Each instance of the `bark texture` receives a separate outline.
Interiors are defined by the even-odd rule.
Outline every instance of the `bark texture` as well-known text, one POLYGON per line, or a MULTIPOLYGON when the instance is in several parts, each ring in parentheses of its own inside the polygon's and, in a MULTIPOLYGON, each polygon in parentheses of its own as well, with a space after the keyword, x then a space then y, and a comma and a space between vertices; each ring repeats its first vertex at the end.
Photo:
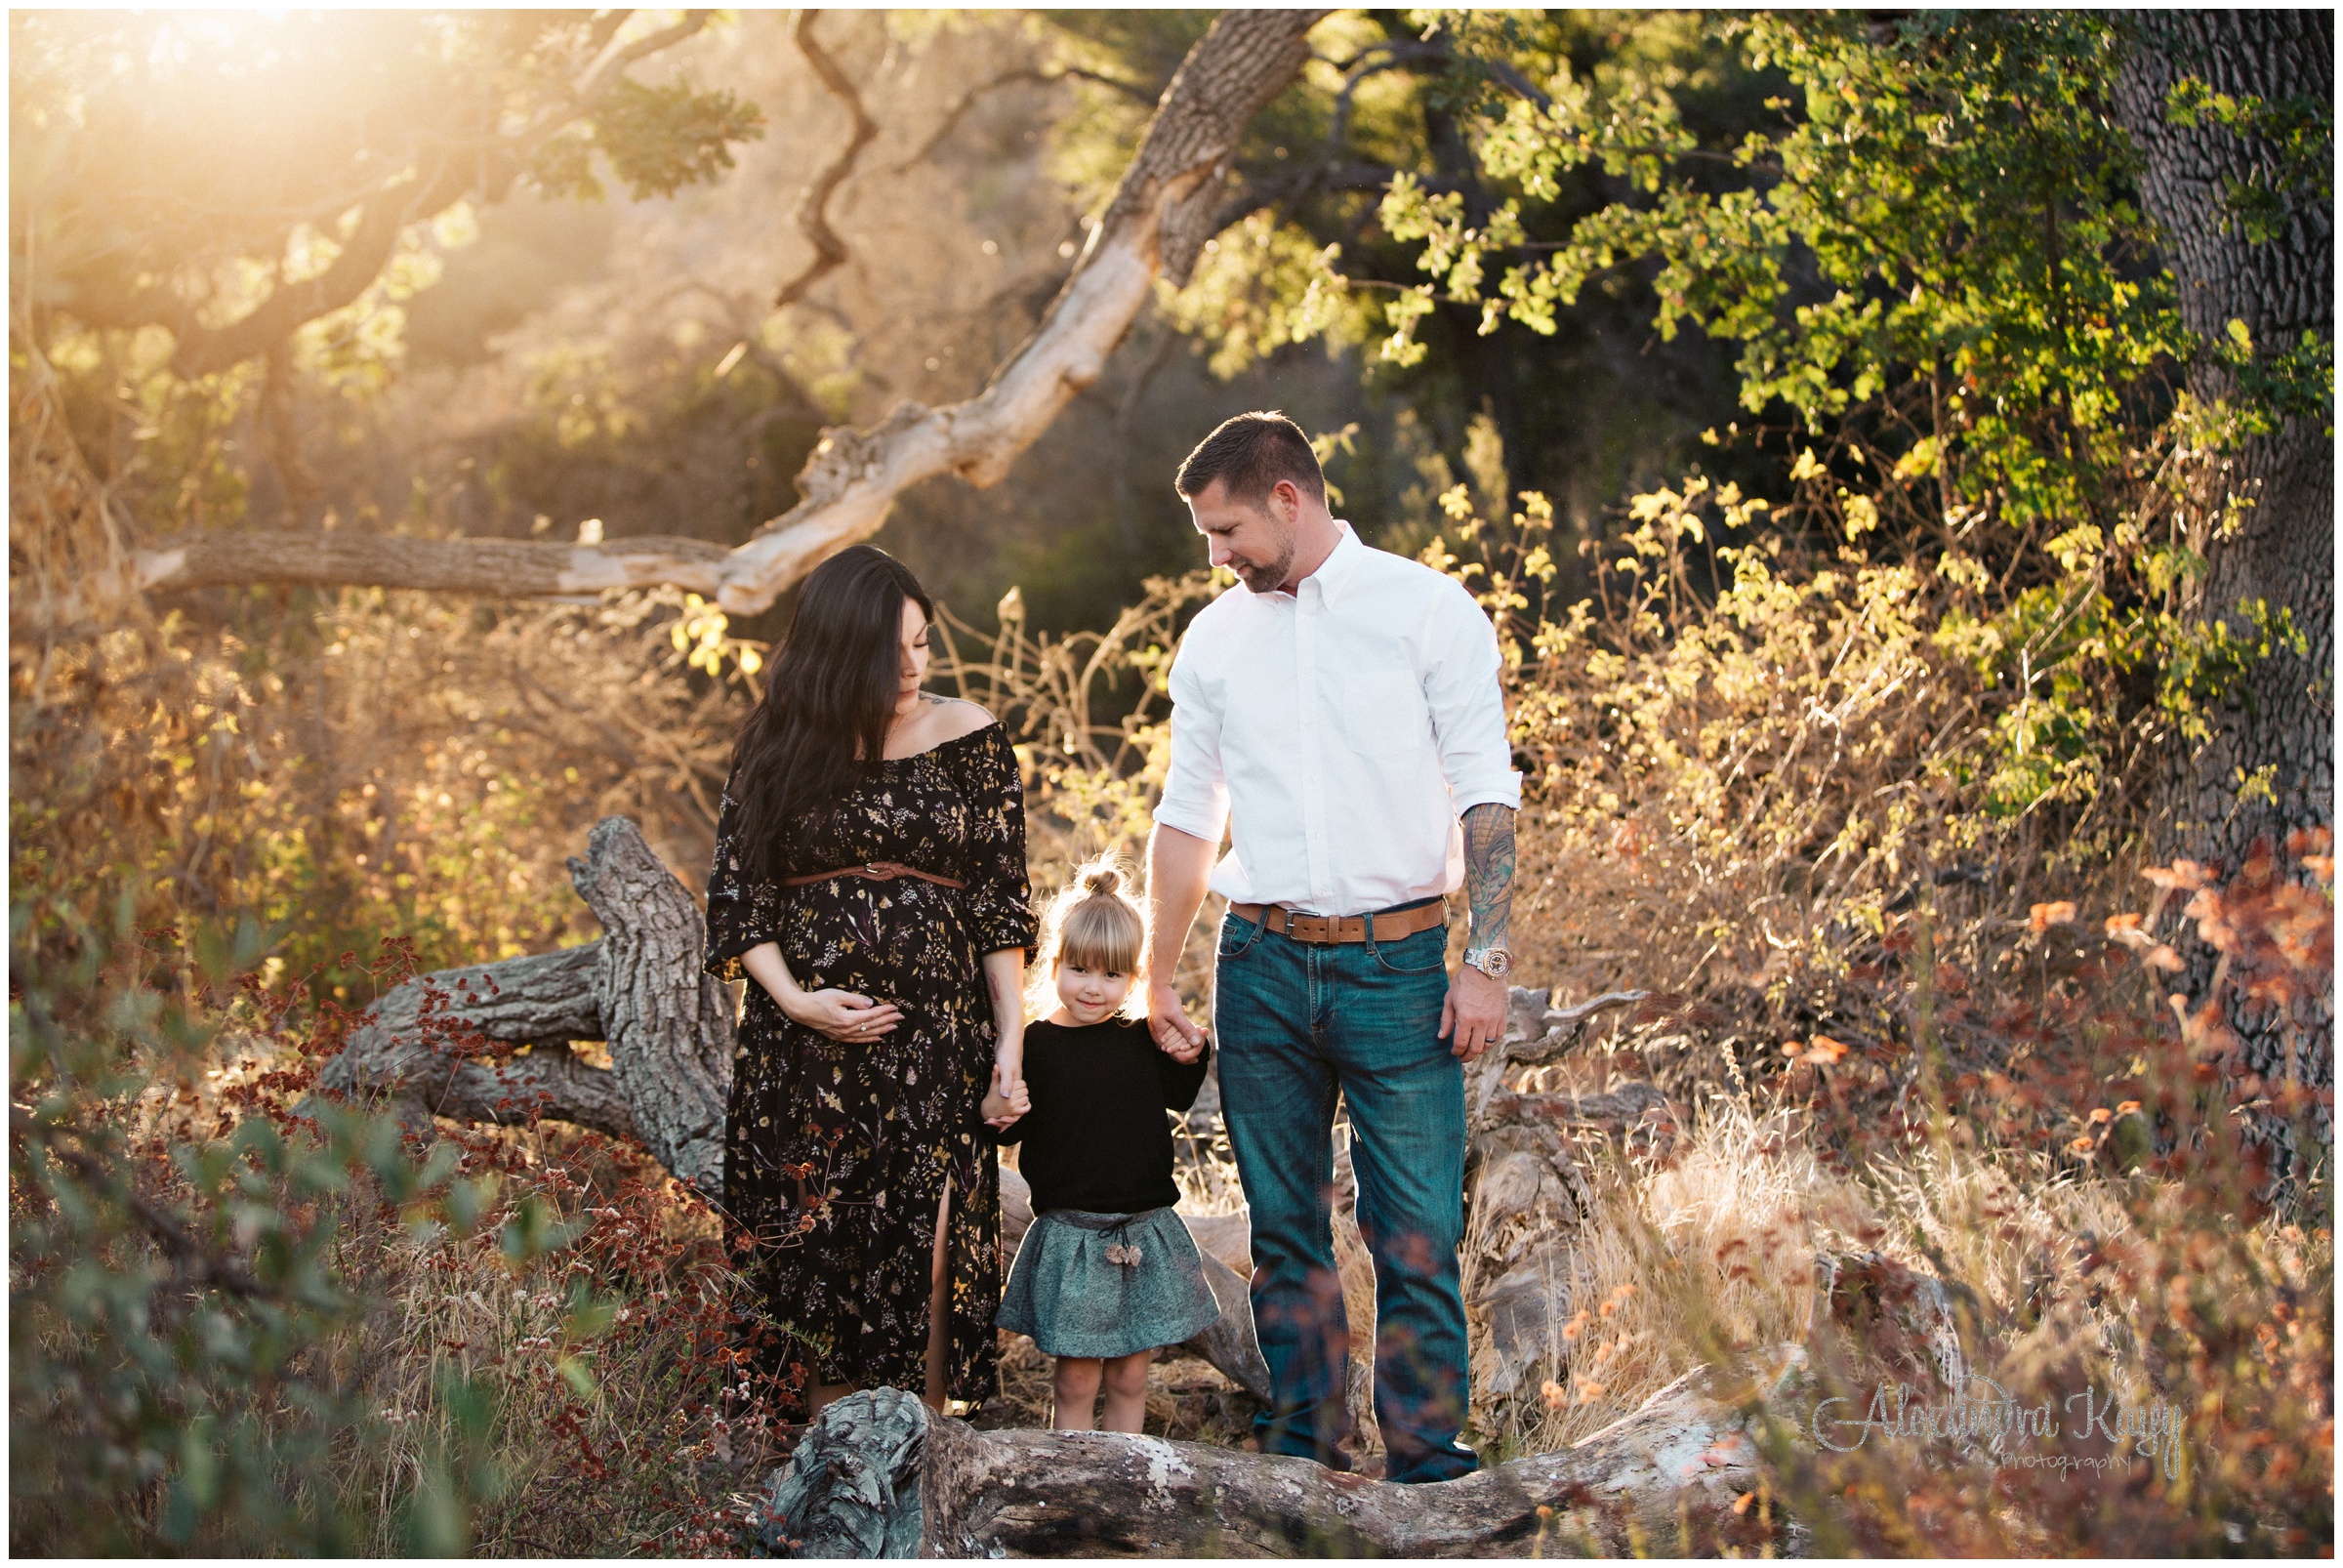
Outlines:
POLYGON ((350 584, 518 598, 596 593, 603 589, 667 583, 709 596, 719 586, 727 554, 721 547, 694 538, 645 536, 591 545, 486 539, 424 539, 348 530, 331 531, 223 529, 191 534, 135 554, 136 578, 141 589, 159 591, 257 582, 327 585, 350 584))
POLYGON ((574 886, 604 926, 605 938, 575 948, 416 976, 382 997, 320 1074, 320 1089, 346 1095, 382 1095, 410 1124, 427 1129, 432 1117, 510 1124, 537 1114, 640 1141, 671 1173, 714 1197, 720 1196, 722 1124, 732 1060, 734 1007, 725 989, 699 972, 705 928, 693 898, 651 851, 632 820, 610 816, 590 834, 588 856, 568 862, 574 886), (570 1042, 607 1041, 613 1066, 605 1069, 580 1059, 570 1042))
POLYGON ((574 887, 607 931, 593 972, 593 1000, 604 1026, 615 1076, 644 1145, 674 1176, 713 1195, 721 1193, 724 1124, 733 1058, 737 1004, 728 988, 701 972, 706 928, 697 901, 651 850, 631 819, 614 815, 599 822, 590 836, 588 856, 567 861, 574 887))
POLYGON ((683 539, 621 540, 600 546, 476 540, 398 540, 370 535, 278 534, 193 538, 138 553, 137 581, 149 591, 244 582, 348 583, 515 597, 671 585, 702 594, 735 614, 758 614, 824 557, 881 528, 898 493, 925 479, 952 472, 982 488, 997 483, 1070 400, 1096 381, 1161 277, 1184 283, 1219 208, 1213 190, 1248 122, 1292 80, 1309 55, 1305 36, 1323 10, 1236 10, 1222 14, 1175 73, 1104 218, 1038 329, 973 399, 933 409, 907 400, 873 429, 827 431, 797 479, 802 502, 733 551, 683 539))
POLYGON ((384 995, 320 1073, 319 1088, 345 1096, 380 1096, 407 1124, 427 1132, 434 1115, 472 1122, 514 1123, 535 1111, 618 1136, 636 1136, 634 1118, 612 1071, 587 1064, 572 1052, 569 1042, 601 1040, 604 1031, 591 984, 603 944, 596 942, 550 953, 416 976, 384 995))
MULTIPOLYGON (((2237 220, 2229 191, 2249 182, 2282 184, 2278 146, 2210 123, 2174 125, 2165 104, 2173 83, 2194 76, 2220 94, 2273 102, 2303 98, 2332 106, 2332 14, 2324 11, 2177 11, 2133 13, 2134 45, 2121 70, 2114 109, 2142 153, 2142 207, 2161 229, 2185 325, 2213 343, 2225 340, 2231 320, 2243 321, 2260 356, 2294 347, 2307 331, 2332 347, 2332 200, 2311 190, 2287 191, 2285 219, 2275 237, 2255 243, 2237 220)), ((2307 657, 2283 651, 2251 667, 2200 752, 2171 759, 2163 788, 2167 852, 2238 868, 2257 837, 2281 843, 2290 831, 2333 821, 2333 455, 2326 417, 2288 416, 2274 433, 2246 440, 2220 480, 2224 491, 2251 501, 2240 533, 2209 545, 2201 611, 2244 630, 2240 601, 2288 609, 2308 641, 2307 657), (2239 785, 2265 771, 2270 799, 2240 799, 2239 785)), ((2237 1017, 2254 1071, 2277 1074, 2286 1032, 2263 1018, 2237 1017)), ((2332 1084, 2331 1007, 2306 1019, 2306 1077, 2332 1084)), ((2189 370, 2190 391, 2208 401, 2237 398, 2240 381, 2232 368, 2204 354, 2189 370)), ((2191 990, 2204 990, 2213 958, 2200 948, 2191 990)), ((2203 498, 2216 513, 2224 494, 2203 498)))
MULTIPOLYGON (((1756 1546, 1753 1509, 1737 1515, 1732 1505, 1754 1484, 1758 1452, 1744 1404, 1786 1395, 1805 1362, 1792 1345, 1759 1384, 1705 1372, 1680 1380, 1631 1416, 1561 1453, 1534 1456, 1444 1484, 1405 1487, 1331 1472, 1307 1461, 1123 1434, 1027 1431, 978 1432, 891 1388, 853 1395, 827 1408, 769 1488, 759 1542, 772 1555, 1057 1556, 1521 1556, 1756 1546)), ((1794 1525, 1776 1548, 1802 1544, 1794 1525)))

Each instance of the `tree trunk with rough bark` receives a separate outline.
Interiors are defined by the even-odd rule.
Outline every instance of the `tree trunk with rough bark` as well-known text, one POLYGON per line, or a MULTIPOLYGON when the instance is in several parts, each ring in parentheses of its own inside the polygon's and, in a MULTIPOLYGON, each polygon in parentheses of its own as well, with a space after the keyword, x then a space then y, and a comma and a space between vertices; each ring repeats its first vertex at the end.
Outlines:
MULTIPOLYGON (((2132 13, 2134 43, 2119 75, 2114 112, 2143 153, 2139 188, 2144 209, 2161 229, 2185 325, 2211 344, 2226 341, 2232 320, 2244 323, 2259 358, 2295 348, 2307 332, 2332 348, 2332 201, 2312 190, 2284 190, 2277 143, 2204 122, 2195 127, 2174 124, 2165 100, 2175 82, 2192 77, 2234 99, 2308 100, 2332 113, 2332 15, 2324 11, 2175 11, 2132 13), (2282 189, 2284 215, 2276 234, 2257 243, 2239 220, 2229 193, 2251 181, 2282 189)), ((2332 823, 2333 626, 2333 456, 2328 416, 2290 414, 2274 433, 2245 439, 2204 504, 2215 516, 2230 495, 2251 502, 2235 536, 2209 543, 2201 613, 2249 634, 2241 603, 2287 610, 2308 643, 2307 656, 2282 649, 2248 669, 2232 699, 2213 715, 2214 736, 2197 754, 2170 757, 2162 788, 2164 851, 2239 868, 2256 838, 2281 844, 2291 831, 2332 823)), ((2280 1072, 2285 1030, 2266 1019, 2237 1017, 2254 1070, 2270 1077, 2280 1072)), ((2239 398, 2236 371, 2202 353, 2188 371, 2189 390, 2206 402, 2239 398)), ((2306 1019, 2306 1075, 2331 1085, 2331 1009, 2306 1019)), ((2194 990, 2205 988, 2213 957, 2199 948, 2194 990)))
POLYGON ((1306 35, 1324 10, 1234 10, 1221 15, 1175 73, 1102 222, 1040 326, 973 399, 933 409, 907 400, 870 431, 828 430, 797 478, 802 501, 733 551, 688 539, 645 538, 596 545, 489 540, 416 540, 369 534, 231 531, 198 534, 136 553, 136 580, 147 591, 260 582, 396 586, 507 598, 670 585, 705 595, 732 614, 758 614, 827 556, 879 530, 902 490, 950 472, 982 488, 997 483, 1070 400, 1095 382, 1161 278, 1184 284, 1222 209, 1217 186, 1247 124, 1294 78, 1309 56, 1306 35))
POLYGON ((433 1118, 511 1124, 538 1114, 641 1142, 671 1173, 713 1197, 720 1196, 722 1130, 734 1044, 734 1002, 726 989, 700 972, 705 928, 693 897, 655 856, 631 819, 610 816, 595 826, 586 858, 569 860, 573 884, 605 927, 605 938, 576 948, 415 976, 382 998, 320 1073, 319 1088, 347 1095, 381 1095, 411 1125, 427 1129, 433 1118), (571 1042, 607 1041, 613 1067, 593 1066, 572 1052, 571 1042))
POLYGON ((721 1191, 724 1124, 732 1076, 737 1002, 730 989, 702 971, 706 930, 698 902, 649 847, 631 819, 606 817, 592 830, 587 857, 566 862, 575 887, 607 931, 593 973, 593 999, 603 1025, 615 1078, 645 1147, 677 1177, 712 1195, 721 1191))

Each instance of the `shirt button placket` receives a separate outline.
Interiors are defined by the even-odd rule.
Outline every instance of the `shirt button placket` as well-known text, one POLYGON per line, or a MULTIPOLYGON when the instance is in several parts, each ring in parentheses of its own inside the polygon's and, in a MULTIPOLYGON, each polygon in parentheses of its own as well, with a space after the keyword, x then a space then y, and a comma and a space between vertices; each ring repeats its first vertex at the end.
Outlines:
POLYGON ((1296 600, 1297 640, 1300 652, 1297 687, 1301 720, 1304 777, 1304 832, 1312 903, 1323 912, 1335 914, 1329 863, 1322 781, 1321 696, 1318 676, 1318 634, 1324 607, 1322 587, 1314 579, 1304 583, 1296 600))

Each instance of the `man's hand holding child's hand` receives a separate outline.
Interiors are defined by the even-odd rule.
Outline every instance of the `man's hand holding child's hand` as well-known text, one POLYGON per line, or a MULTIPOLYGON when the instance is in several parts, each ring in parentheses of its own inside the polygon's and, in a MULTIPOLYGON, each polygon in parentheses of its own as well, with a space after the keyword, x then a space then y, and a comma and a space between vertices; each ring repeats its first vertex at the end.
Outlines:
POLYGON ((1148 1023, 1155 1042, 1172 1058, 1184 1064, 1195 1062, 1204 1048, 1206 1036, 1203 1030, 1187 1017, 1176 992, 1167 981, 1150 986, 1148 1023))

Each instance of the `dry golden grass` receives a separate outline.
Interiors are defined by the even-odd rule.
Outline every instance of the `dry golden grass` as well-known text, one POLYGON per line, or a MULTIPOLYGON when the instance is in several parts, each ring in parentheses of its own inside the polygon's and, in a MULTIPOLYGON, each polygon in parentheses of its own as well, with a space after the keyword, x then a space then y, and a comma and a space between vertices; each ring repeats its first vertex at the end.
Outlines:
MULTIPOLYGON (((1814 1310, 1817 1254, 1877 1250, 1902 1263, 1986 1289, 1986 1311, 2005 1321, 2035 1290, 2054 1290, 2062 1259, 2070 1271, 2078 1236, 2114 1239, 2126 1224, 2119 1197, 2107 1182, 2058 1177, 1967 1149, 1917 1150, 1905 1160, 1875 1162, 1859 1176, 1834 1172, 1818 1156, 1798 1114, 1760 1111, 1748 1099, 1719 1093, 1703 1099, 1673 1158, 1663 1168, 1622 1159, 1600 1142, 1589 1145, 1584 1163, 1598 1207, 1571 1251, 1569 1359, 1546 1397, 1482 1404, 1475 1420, 1507 1453, 1552 1452, 1611 1424, 1700 1363, 1706 1335, 1745 1351, 1805 1341, 1814 1310)), ((2046 1320, 1993 1352, 2013 1357, 2038 1356, 2048 1336, 2065 1344, 2077 1325, 2046 1320)), ((2102 1342, 2118 1333, 2118 1310, 2111 1303, 2093 1314, 2092 1335, 2102 1342)))

